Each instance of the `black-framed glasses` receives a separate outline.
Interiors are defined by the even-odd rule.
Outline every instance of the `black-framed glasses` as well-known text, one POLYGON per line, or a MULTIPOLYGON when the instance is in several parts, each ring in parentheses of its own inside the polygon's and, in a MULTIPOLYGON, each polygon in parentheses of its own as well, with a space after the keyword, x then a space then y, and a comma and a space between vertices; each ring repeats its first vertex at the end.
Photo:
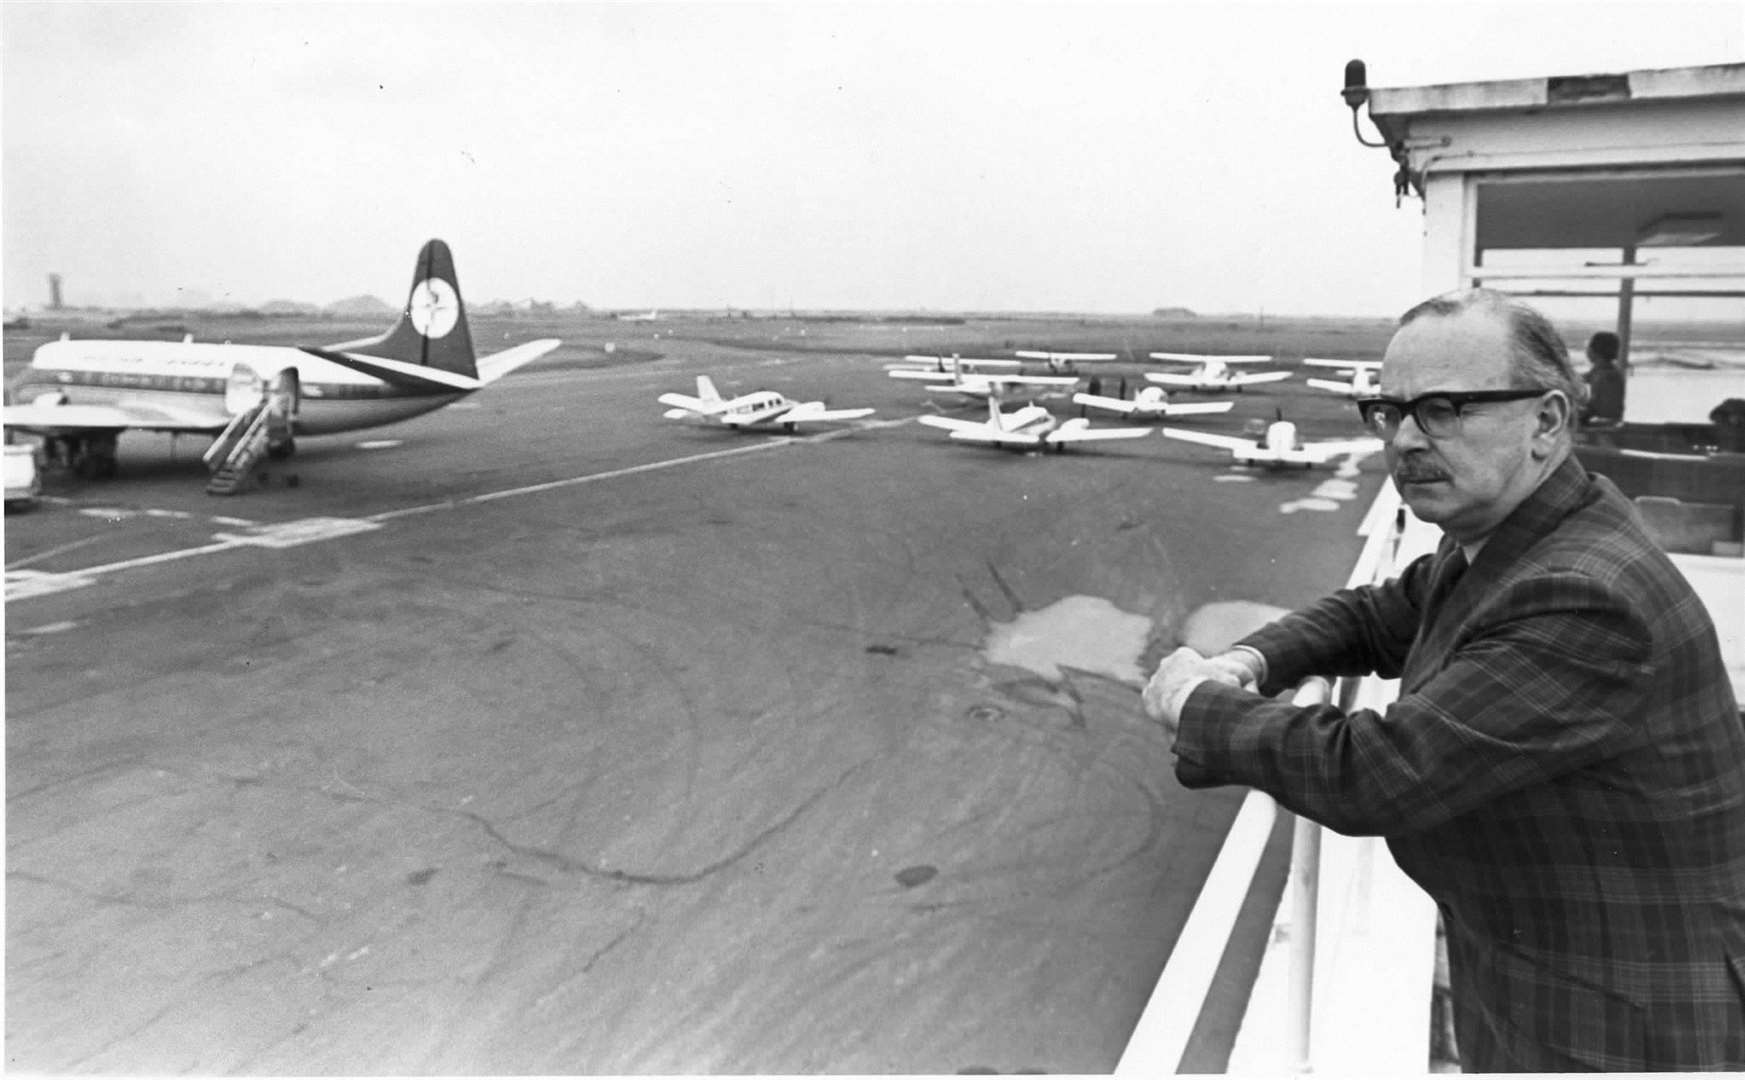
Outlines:
POLYGON ((1356 402, 1363 425, 1378 436, 1391 441, 1406 416, 1413 417, 1422 431, 1431 438, 1452 437, 1460 432, 1462 412, 1467 405, 1478 403, 1518 401, 1540 396, 1548 392, 1548 388, 1436 392, 1405 400, 1383 397, 1360 398, 1356 402))

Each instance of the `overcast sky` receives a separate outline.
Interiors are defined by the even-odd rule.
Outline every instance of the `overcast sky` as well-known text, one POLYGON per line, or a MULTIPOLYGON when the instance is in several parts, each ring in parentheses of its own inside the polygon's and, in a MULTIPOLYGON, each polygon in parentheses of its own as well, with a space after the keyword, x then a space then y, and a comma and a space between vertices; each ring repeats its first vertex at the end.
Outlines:
POLYGON ((918 308, 1140 312, 1171 305, 1202 311, 1393 315, 1418 298, 1419 203, 1395 209, 1387 154, 1357 145, 1339 92, 1345 61, 1362 57, 1376 87, 1739 62, 1745 58, 1745 5, 1739 1, 1537 2, 904 3, 40 3, 0 1, 4 160, 0 175, 6 308, 43 305, 49 271, 63 275, 67 302, 169 303, 193 293, 255 304, 280 297, 322 303, 367 293, 399 302, 418 246, 432 235, 449 241, 468 298, 582 301, 597 307, 918 308))

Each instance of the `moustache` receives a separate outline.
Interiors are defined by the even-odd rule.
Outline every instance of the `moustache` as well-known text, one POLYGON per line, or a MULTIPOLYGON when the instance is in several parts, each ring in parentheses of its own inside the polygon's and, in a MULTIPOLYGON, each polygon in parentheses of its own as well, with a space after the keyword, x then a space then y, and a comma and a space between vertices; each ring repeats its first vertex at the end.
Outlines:
POLYGON ((1450 480, 1449 474, 1432 461, 1422 457, 1413 456, 1404 458, 1396 462, 1392 470, 1392 476, 1396 484, 1422 483, 1450 480))

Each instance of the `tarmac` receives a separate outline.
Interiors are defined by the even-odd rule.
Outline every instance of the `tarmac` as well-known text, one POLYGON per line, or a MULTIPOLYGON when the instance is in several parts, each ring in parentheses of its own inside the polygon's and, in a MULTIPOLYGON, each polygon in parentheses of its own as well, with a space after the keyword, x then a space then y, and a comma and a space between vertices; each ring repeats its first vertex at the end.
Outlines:
MULTIPOLYGON (((1241 791, 1186 792, 1174 779, 1166 739, 1139 713, 1138 683, 1188 632, 1202 648, 1344 582, 1381 469, 1240 471, 1217 452, 1156 437, 1043 456, 960 445, 911 419, 946 404, 884 376, 880 355, 762 351, 667 338, 630 363, 571 346, 455 407, 389 428, 310 440, 245 496, 205 496, 200 440, 124 435, 119 479, 88 485, 57 478, 40 508, 6 517, 6 1066, 13 1073, 492 1074, 1109 1072, 1116 1064, 1234 813, 1241 791), (690 389, 705 372, 727 393, 767 388, 879 413, 814 435, 758 435, 661 419, 658 392, 690 389)), ((1297 389, 1243 397, 1220 431, 1285 404, 1311 437, 1350 435, 1349 402, 1297 389)))

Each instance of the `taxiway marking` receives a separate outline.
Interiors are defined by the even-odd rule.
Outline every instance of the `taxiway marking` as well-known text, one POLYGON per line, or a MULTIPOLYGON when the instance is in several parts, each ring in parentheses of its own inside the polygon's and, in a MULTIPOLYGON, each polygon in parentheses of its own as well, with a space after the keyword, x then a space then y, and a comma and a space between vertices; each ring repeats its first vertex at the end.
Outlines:
MULTIPOLYGON (((8 569, 5 574, 5 600, 9 602, 90 585, 98 578, 112 573, 245 547, 284 548, 369 531, 398 518, 452 509, 723 458, 743 455, 806 442, 834 438, 859 429, 849 428, 806 437, 781 436, 746 445, 563 479, 393 510, 358 518, 316 517, 256 527, 249 533, 216 533, 212 543, 144 556, 64 573, 52 573, 23 569, 8 569)), ((906 421, 874 422, 880 426, 892 426, 906 421)))

